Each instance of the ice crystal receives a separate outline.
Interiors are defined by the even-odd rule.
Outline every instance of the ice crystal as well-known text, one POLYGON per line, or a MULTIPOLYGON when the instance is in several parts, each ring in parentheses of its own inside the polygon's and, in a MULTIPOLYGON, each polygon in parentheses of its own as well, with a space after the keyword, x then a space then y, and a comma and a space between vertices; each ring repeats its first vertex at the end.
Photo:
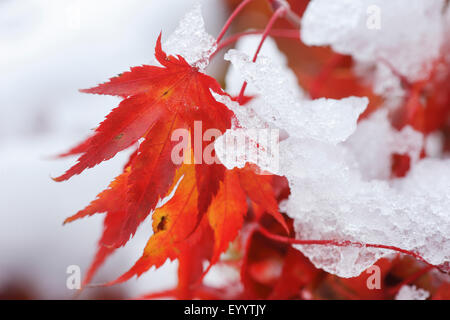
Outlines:
POLYGON ((308 6, 302 20, 301 35, 302 39, 306 44, 319 46, 330 45, 336 52, 352 55, 358 63, 373 65, 375 69, 375 87, 377 92, 383 91, 397 87, 395 76, 386 72, 386 67, 395 71, 411 81, 425 80, 431 70, 434 62, 439 56, 445 35, 443 9, 445 0, 340 0, 312 0, 308 6))
POLYGON ((205 29, 205 25, 201 11, 201 5, 197 4, 190 12, 188 12, 180 22, 173 34, 171 34, 164 44, 164 48, 168 54, 180 55, 187 60, 186 61, 202 70, 209 64, 209 57, 216 48, 216 42, 215 38, 207 33, 205 29))
MULTIPOLYGON (((419 154, 423 144, 423 136, 408 126, 399 132, 390 126, 385 111, 381 111, 357 125, 357 119, 369 103, 367 98, 351 97, 339 100, 326 99, 310 100, 299 98, 287 85, 288 77, 266 57, 253 64, 245 54, 232 49, 226 56, 241 74, 244 79, 254 86, 261 98, 251 106, 258 116, 258 122, 248 121, 244 124, 250 128, 264 121, 272 127, 285 129, 288 137, 280 143, 280 168, 278 173, 287 177, 291 190, 289 201, 284 205, 288 215, 293 218, 297 239, 321 239, 350 240, 358 242, 390 245, 417 252, 432 264, 440 264, 450 260, 450 218, 448 211, 450 204, 450 160, 431 159, 419 160, 419 154), (411 155, 413 168, 404 179, 388 180, 391 153, 411 155)), ((299 249, 318 267, 342 277, 352 277, 358 275, 378 259, 391 253, 385 250, 362 247, 340 247, 309 245, 297 245, 299 249)), ((233 163, 228 163, 227 167, 233 167, 233 163)))

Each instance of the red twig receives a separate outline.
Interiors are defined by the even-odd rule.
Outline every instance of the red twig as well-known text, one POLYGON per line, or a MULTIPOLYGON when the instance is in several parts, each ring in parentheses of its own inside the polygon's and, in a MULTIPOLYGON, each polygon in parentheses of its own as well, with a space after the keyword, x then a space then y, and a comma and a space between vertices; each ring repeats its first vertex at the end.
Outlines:
MULTIPOLYGON (((215 56, 218 52, 228 46, 229 46, 237 41, 241 38, 250 35, 262 34, 266 30, 251 30, 235 34, 222 41, 217 47, 210 57, 211 58, 215 56)), ((273 37, 282 38, 296 39, 300 40, 300 31, 293 29, 274 29, 269 31, 269 35, 273 37)))
POLYGON ((225 24, 218 36, 216 42, 219 43, 224 36, 227 31, 231 25, 232 22, 236 17, 244 8, 247 4, 248 4, 253 0, 244 0, 237 6, 228 19, 225 24))
POLYGON ((276 11, 278 8, 283 7, 286 9, 285 15, 285 19, 298 29, 300 29, 301 23, 301 18, 295 13, 291 10, 288 2, 284 0, 268 0, 270 4, 272 7, 273 11, 276 11))
POLYGON ((427 265, 427 266, 416 272, 412 275, 404 280, 399 284, 394 287, 389 289, 387 293, 389 295, 394 295, 405 285, 407 285, 415 281, 425 274, 430 271, 435 267, 431 265, 427 265))
POLYGON ((393 74, 395 76, 399 78, 401 83, 404 86, 402 87, 408 88, 411 86, 411 82, 392 65, 390 62, 385 59, 381 57, 378 57, 378 61, 379 60, 388 67, 393 74))
POLYGON ((438 267, 426 261, 425 259, 415 252, 403 249, 393 246, 377 244, 367 244, 346 240, 303 240, 295 239, 278 235, 272 233, 263 227, 261 225, 258 230, 266 237, 275 241, 292 244, 307 245, 322 245, 329 246, 346 247, 353 246, 361 248, 365 247, 370 248, 386 249, 412 256, 417 259, 434 268, 438 268, 438 267))
MULTIPOLYGON (((262 37, 257 49, 255 53, 252 61, 254 62, 256 61, 263 44, 268 36, 270 31, 272 28, 276 20, 286 12, 286 7, 282 6, 281 5, 274 13, 270 19, 262 35, 262 37)), ((238 100, 239 103, 242 103, 247 83, 248 82, 244 82, 239 95, 238 100)))

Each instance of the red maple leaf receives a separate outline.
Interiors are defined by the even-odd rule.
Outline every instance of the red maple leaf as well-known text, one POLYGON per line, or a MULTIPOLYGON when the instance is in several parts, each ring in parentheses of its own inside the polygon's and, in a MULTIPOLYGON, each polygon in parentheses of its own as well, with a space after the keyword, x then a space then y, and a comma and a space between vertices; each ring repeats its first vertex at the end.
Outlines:
MULTIPOLYGON (((172 184, 175 172, 180 165, 171 160, 171 152, 178 141, 173 141, 172 135, 175 130, 183 128, 192 132, 196 121, 201 121, 203 131, 213 128, 223 132, 230 127, 233 114, 226 106, 216 101, 212 95, 211 90, 225 95, 216 80, 202 73, 196 68, 190 65, 180 56, 167 56, 161 49, 161 35, 156 44, 155 55, 162 67, 144 65, 140 67, 135 67, 108 82, 81 92, 122 96, 126 98, 106 118, 96 130, 94 135, 62 156, 81 153, 77 163, 65 173, 54 180, 63 181, 85 170, 113 157, 117 153, 144 139, 130 164, 130 172, 127 178, 127 188, 120 193, 119 200, 126 204, 126 212, 120 236, 116 241, 117 246, 124 245, 135 232, 138 226, 156 206, 159 200, 164 197, 172 184)), ((204 214, 218 190, 219 182, 223 179, 225 168, 220 164, 209 165, 195 164, 197 177, 196 181, 200 196, 197 201, 200 213, 204 214)), ((104 194, 100 194, 97 203, 102 201, 104 194)), ((94 203, 85 210, 93 210, 94 203)), ((108 208, 103 207, 102 211, 109 212, 108 208)))
POLYGON ((279 211, 270 176, 259 176, 251 165, 241 169, 227 170, 220 162, 205 163, 199 158, 212 142, 203 140, 198 147, 194 135, 202 135, 207 129, 216 129, 223 132, 231 127, 232 111, 214 99, 210 90, 220 94, 225 94, 216 81, 189 64, 180 56, 167 56, 161 49, 161 35, 157 42, 155 55, 162 67, 148 66, 135 67, 108 82, 82 92, 120 96, 125 99, 106 118, 96 130, 95 134, 61 156, 81 154, 76 164, 55 181, 63 181, 114 156, 118 152, 138 143, 138 147, 119 176, 85 208, 66 220, 68 222, 97 213, 106 213, 103 232, 97 253, 84 281, 88 283, 105 260, 117 248, 125 244, 152 211, 153 231, 142 256, 129 271, 110 284, 125 281, 133 276, 138 276, 152 267, 159 267, 167 260, 180 259, 179 278, 183 279, 178 290, 186 296, 186 289, 204 275, 203 262, 208 259, 211 266, 219 261, 220 256, 239 233, 247 213, 247 198, 263 212, 267 212, 287 228, 283 218, 279 211), (188 150, 195 163, 178 163, 172 160, 173 148, 180 142, 172 140, 172 135, 176 129, 186 129, 190 136, 188 150), (172 194, 174 195, 158 208, 159 201, 172 194), (196 124, 197 120, 202 122, 200 132, 196 124), (195 152, 200 147, 200 153, 195 152))

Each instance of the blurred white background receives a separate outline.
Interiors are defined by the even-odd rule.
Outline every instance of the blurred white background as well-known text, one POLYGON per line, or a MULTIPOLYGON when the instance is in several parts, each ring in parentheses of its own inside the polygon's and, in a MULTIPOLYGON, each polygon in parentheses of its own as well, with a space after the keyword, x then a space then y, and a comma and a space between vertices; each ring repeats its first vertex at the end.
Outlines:
MULTIPOLYGON (((89 203, 120 171, 126 159, 126 151, 117 157, 63 183, 53 182, 49 177, 58 175, 74 163, 75 159, 52 160, 51 156, 66 150, 84 138, 118 102, 118 98, 81 94, 78 89, 91 87, 133 66, 151 62, 156 38, 161 30, 166 37, 172 32, 183 15, 196 3, 192 0, 0 0, 0 208, 1 212, 0 231, 0 296, 14 295, 21 287, 25 295, 34 298, 71 298, 74 293, 66 288, 66 267, 75 264, 85 270, 93 257, 101 231, 102 215, 78 221, 63 227, 61 221, 89 203)), ((170 287, 176 283, 175 263, 170 263, 157 272, 150 272, 138 279, 104 292, 89 288, 81 298, 98 297, 105 294, 130 297, 170 287)), ((151 232, 149 220, 138 231, 134 239, 107 262, 93 282, 101 282, 114 279, 129 268, 139 257, 151 232)), ((225 19, 227 13, 221 0, 202 0, 203 10, 208 32, 216 36, 225 19)))

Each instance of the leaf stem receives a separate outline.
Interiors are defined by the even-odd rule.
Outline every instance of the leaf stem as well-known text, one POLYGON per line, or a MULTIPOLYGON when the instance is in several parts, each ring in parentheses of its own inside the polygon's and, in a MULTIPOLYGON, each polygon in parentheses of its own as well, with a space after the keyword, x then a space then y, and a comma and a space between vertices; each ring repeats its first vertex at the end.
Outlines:
POLYGON ((428 266, 438 268, 438 267, 426 261, 425 259, 415 252, 403 249, 393 246, 377 244, 368 244, 346 240, 301 240, 278 235, 272 233, 263 227, 261 226, 257 229, 261 234, 272 240, 284 243, 303 245, 322 245, 329 246, 346 247, 353 246, 362 248, 363 247, 373 248, 384 249, 395 251, 401 253, 412 256, 428 265, 428 266))
POLYGON ((232 22, 240 12, 244 9, 246 5, 250 3, 253 0, 243 0, 235 9, 230 16, 226 22, 224 26, 218 36, 216 42, 217 44, 220 43, 220 42, 231 25, 232 22))
POLYGON ((285 0, 268 0, 271 6, 272 6, 272 10, 275 11, 280 7, 284 7, 286 10, 284 17, 293 26, 298 30, 300 29, 301 25, 301 19, 296 13, 292 11, 287 1, 285 0))
MULTIPOLYGON (((260 51, 274 24, 277 19, 282 16, 286 12, 287 8, 284 6, 280 6, 273 14, 265 28, 260 41, 257 49, 253 57, 252 62, 256 62, 258 56, 260 51)), ((244 96, 245 90, 247 86, 247 82, 243 83, 238 99, 238 103, 242 103, 244 96)))
MULTIPOLYGON (((255 35, 264 33, 263 29, 258 30, 252 30, 239 33, 233 35, 224 40, 218 45, 216 51, 211 54, 210 59, 216 55, 219 51, 232 44, 244 37, 250 35, 255 35)), ((269 33, 270 36, 279 38, 283 38, 296 39, 300 40, 300 32, 295 29, 272 29, 269 33)))
POLYGON ((405 285, 407 285, 415 281, 433 269, 433 266, 429 265, 428 265, 416 272, 412 275, 404 280, 399 284, 394 287, 389 289, 387 292, 388 295, 392 295, 392 296, 396 295, 401 288, 405 285))

